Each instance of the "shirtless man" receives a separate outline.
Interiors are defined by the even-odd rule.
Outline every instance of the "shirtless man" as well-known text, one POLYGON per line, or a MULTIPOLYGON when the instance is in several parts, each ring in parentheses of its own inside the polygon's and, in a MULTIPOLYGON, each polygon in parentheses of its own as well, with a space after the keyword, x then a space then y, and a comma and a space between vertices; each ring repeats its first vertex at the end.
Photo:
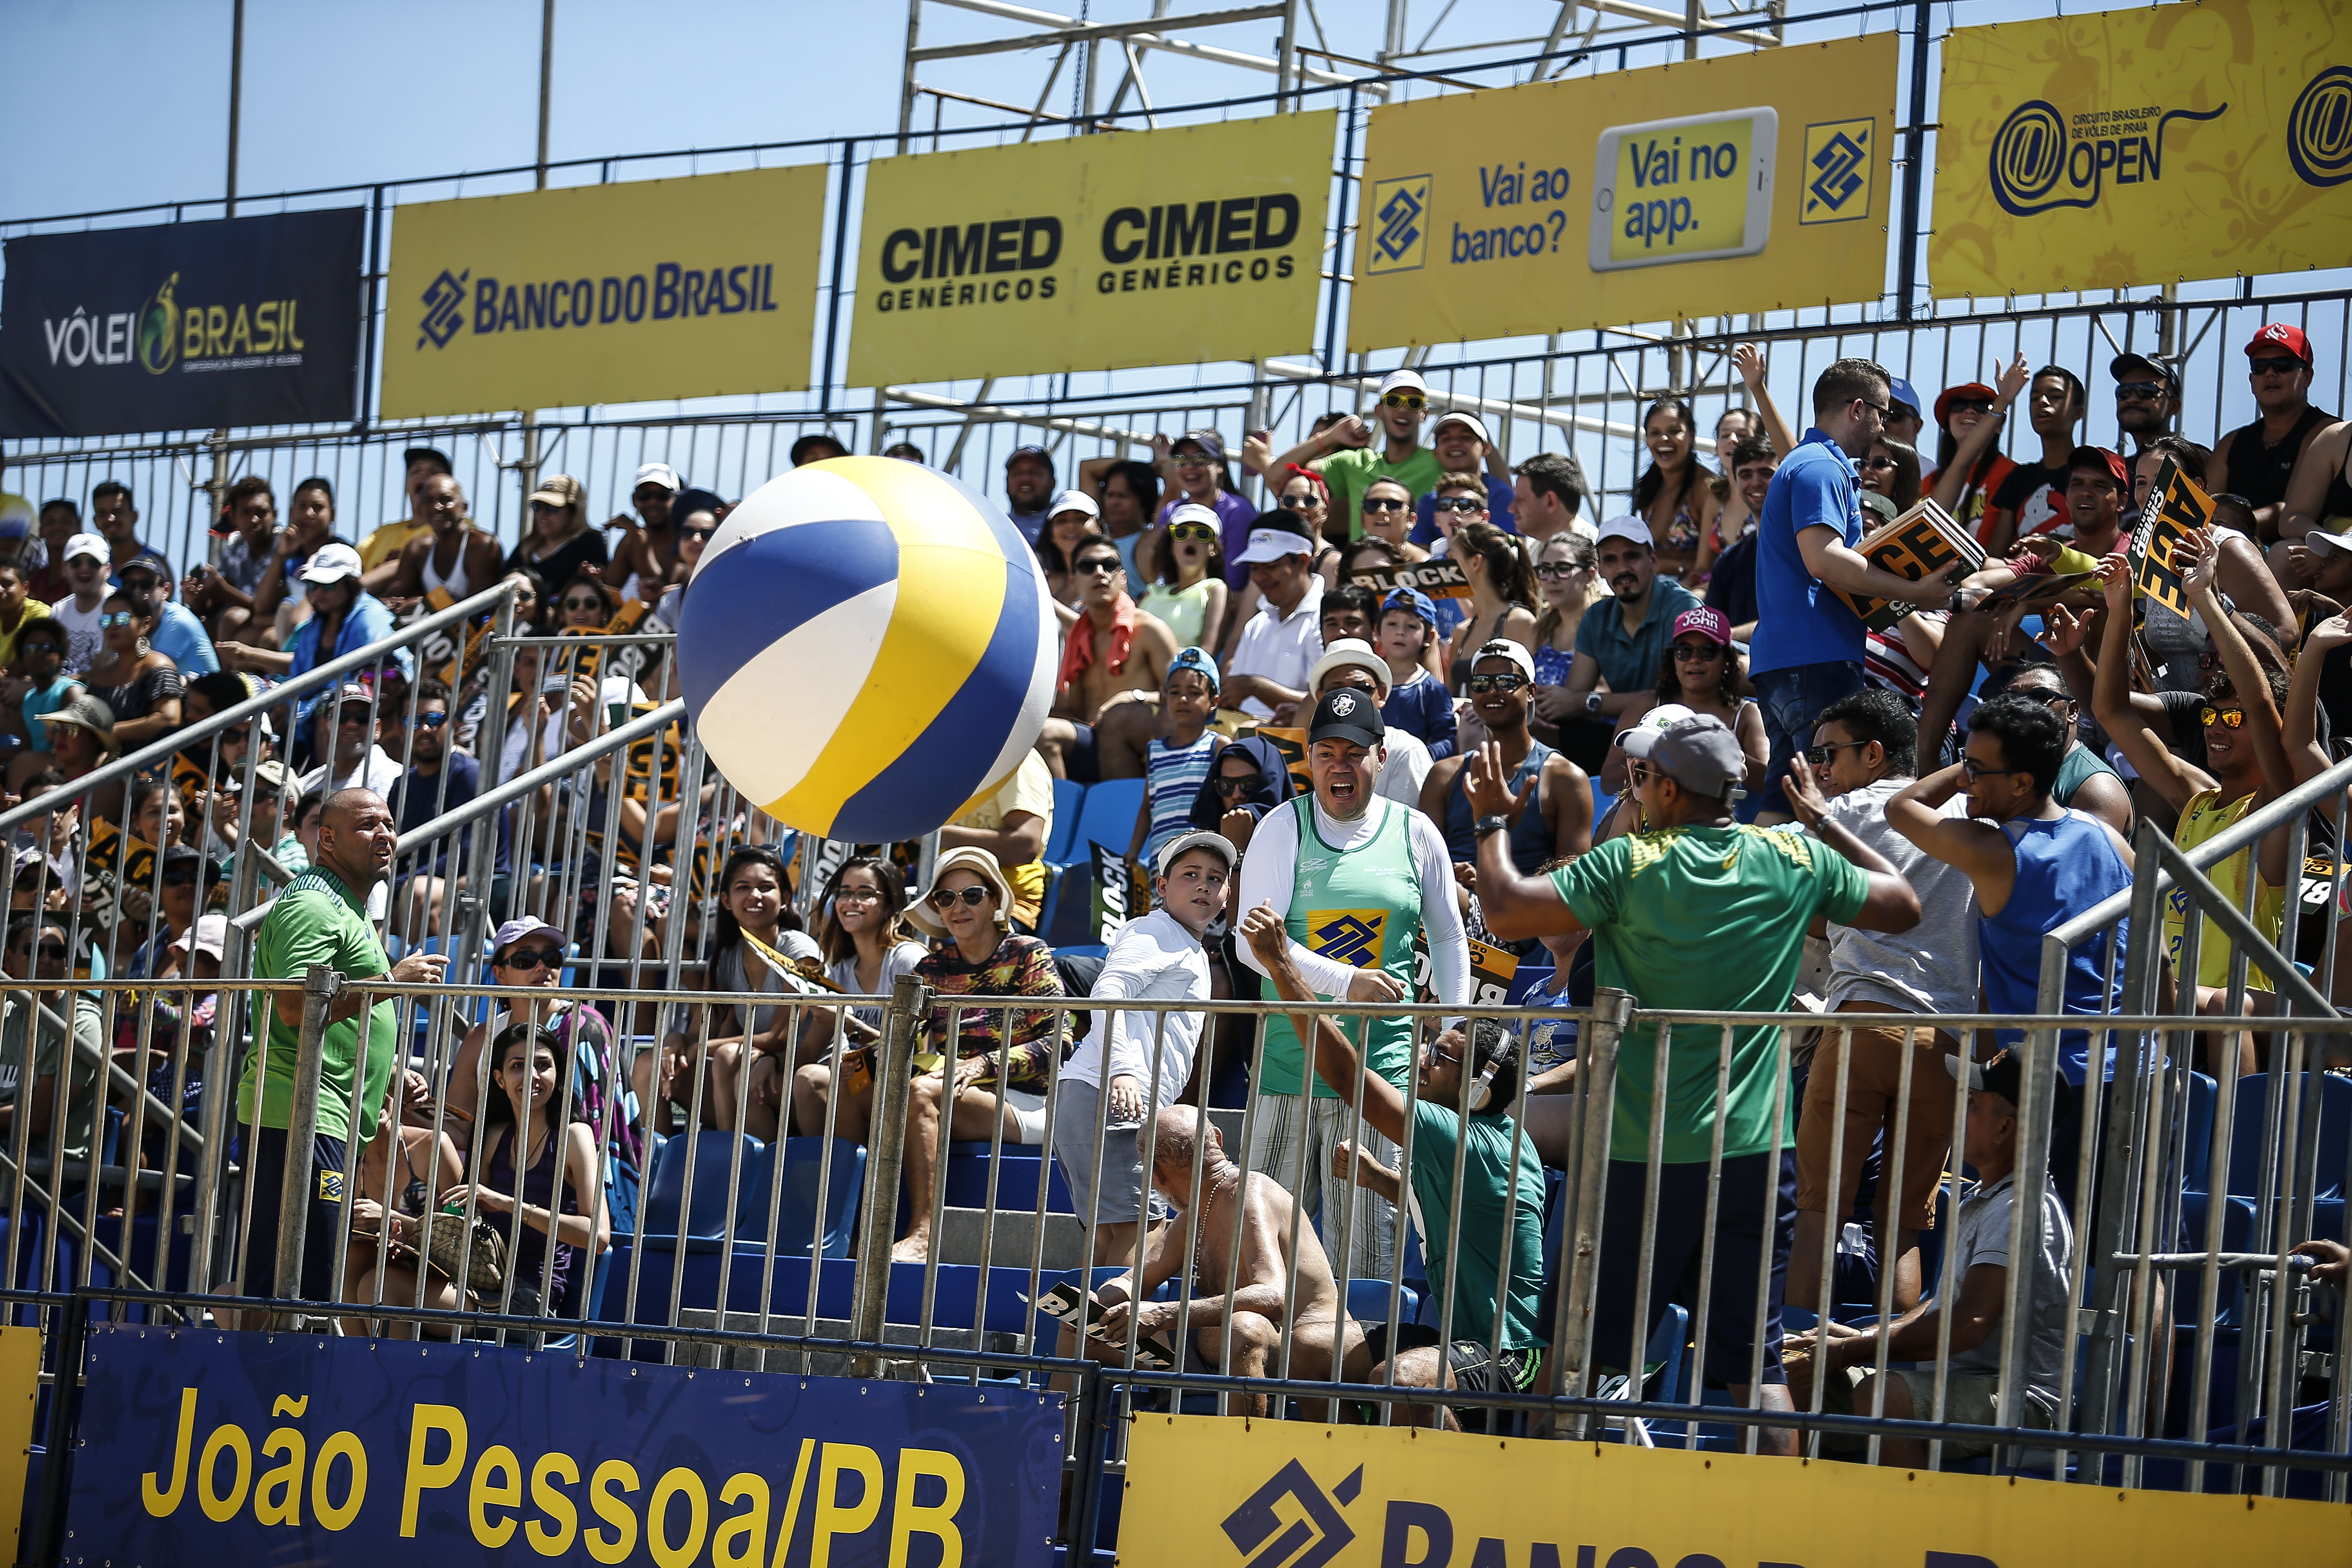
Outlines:
POLYGON ((1055 775, 1089 784, 1107 779, 1144 777, 1144 750, 1160 727, 1157 705, 1125 693, 1158 694, 1178 647, 1173 633, 1157 617, 1140 613, 1127 592, 1124 570, 1116 544, 1102 536, 1089 536, 1072 552, 1071 574, 1081 587, 1080 613, 1069 627, 1055 710, 1036 746, 1055 775), (1118 643, 1122 630, 1128 638, 1122 654, 1118 643))
MULTIPOLYGON (((1291 1338, 1286 1376, 1306 1380, 1362 1382, 1370 1360, 1361 1331, 1344 1312, 1327 1256, 1313 1227, 1294 1217, 1294 1199, 1281 1184, 1265 1174, 1245 1173, 1225 1155, 1218 1131, 1194 1106, 1179 1104, 1160 1110, 1152 1127, 1139 1128, 1139 1142, 1157 1130, 1150 1147, 1152 1187, 1182 1217, 1154 1229, 1146 1244, 1139 1281, 1132 1268, 1105 1282, 1093 1294, 1107 1309, 1082 1352, 1090 1359, 1125 1362, 1130 1324, 1139 1337, 1172 1334, 1181 1321, 1192 1331, 1186 1370, 1254 1378, 1286 1374, 1279 1352, 1286 1327, 1291 1338), (1183 1269, 1188 1244, 1193 1250, 1193 1289, 1189 1300, 1142 1300, 1183 1269), (1297 1299, 1285 1299, 1296 1234, 1297 1299), (1200 1163, 1197 1213, 1192 1212, 1195 1156, 1200 1163), (1238 1263, 1229 1279, 1228 1265, 1235 1257, 1235 1216, 1239 1215, 1238 1263)), ((1236 1395, 1240 1414, 1263 1416, 1268 1412, 1266 1394, 1236 1395)), ((1059 1355, 1076 1355, 1075 1330, 1063 1328, 1059 1355)))
MULTIPOLYGON (((671 517, 674 500, 683 486, 669 464, 655 462, 639 467, 630 499, 644 524, 640 527, 625 514, 614 517, 605 527, 625 530, 604 573, 604 580, 625 594, 633 578, 642 579, 634 595, 647 603, 658 603, 662 588, 681 578, 671 517)), ((561 592, 562 584, 547 584, 551 595, 561 592)))
POLYGON ((416 505, 429 530, 403 547, 385 603, 398 614, 438 590, 448 593, 450 604, 493 584, 501 574, 502 552, 495 537, 472 526, 461 486, 447 474, 428 476, 419 486, 416 505))
MULTIPOLYGON (((1516 1042, 1499 1022, 1482 1018, 1465 1029, 1449 1029, 1420 1050, 1415 1099, 1375 1074, 1360 1073, 1357 1050, 1331 1018, 1293 1014, 1299 1039, 1314 1039, 1314 1070, 1335 1092, 1350 1096, 1361 1083, 1363 1124, 1412 1152, 1410 1200, 1418 1210, 1427 1278, 1453 1335, 1441 1358, 1437 1332, 1402 1324, 1392 1351, 1382 1323, 1363 1353, 1377 1365, 1358 1381, 1419 1388, 1458 1388, 1476 1393, 1525 1394, 1536 1387, 1544 1351, 1541 1319, 1544 1181, 1538 1155, 1509 1113, 1521 1080, 1516 1042), (1449 1238, 1458 1239, 1458 1260, 1448 1255, 1449 1238)), ((1240 930, 1276 993, 1286 1002, 1313 1005, 1316 999, 1293 961, 1284 919, 1264 903, 1246 914, 1240 930)), ((1406 1178, 1344 1141, 1332 1150, 1333 1173, 1344 1179, 1352 1162, 1355 1182, 1401 1207, 1407 1204, 1406 1178)), ((1396 1425, 1489 1426, 1483 1409, 1401 1406, 1393 1413, 1396 1425)))

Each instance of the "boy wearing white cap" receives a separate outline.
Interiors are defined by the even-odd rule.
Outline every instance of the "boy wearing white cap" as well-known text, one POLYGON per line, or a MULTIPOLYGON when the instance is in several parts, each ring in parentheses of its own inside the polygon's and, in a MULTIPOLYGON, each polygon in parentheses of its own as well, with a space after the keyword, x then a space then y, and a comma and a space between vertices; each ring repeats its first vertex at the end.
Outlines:
POLYGON ((1386 375, 1380 384, 1376 416, 1382 441, 1377 452, 1373 447, 1373 426, 1360 416, 1349 415, 1283 455, 1269 470, 1276 476, 1286 474, 1291 464, 1310 468, 1322 476, 1330 492, 1330 516, 1349 519, 1350 540, 1360 537, 1360 506, 1365 491, 1376 479, 1398 480, 1417 500, 1430 490, 1444 469, 1435 451, 1419 444, 1419 433, 1426 416, 1428 387, 1419 372, 1402 368, 1386 375))
MULTIPOLYGON (((1432 430, 1433 450, 1446 478, 1466 473, 1481 479, 1486 507, 1486 520, 1507 531, 1518 531, 1515 519, 1515 486, 1507 464, 1502 463, 1486 426, 1475 414, 1455 410, 1441 415, 1432 430)), ((1418 522, 1409 536, 1410 542, 1431 549, 1438 538, 1450 536, 1450 531, 1441 529, 1435 514, 1436 492, 1420 496, 1416 504, 1418 522)))
POLYGON ((676 537, 671 516, 673 501, 684 486, 672 467, 665 462, 648 462, 638 467, 631 492, 632 503, 643 521, 641 527, 625 514, 615 516, 604 526, 626 531, 614 549, 604 580, 622 586, 625 595, 657 601, 661 588, 676 579, 676 537))

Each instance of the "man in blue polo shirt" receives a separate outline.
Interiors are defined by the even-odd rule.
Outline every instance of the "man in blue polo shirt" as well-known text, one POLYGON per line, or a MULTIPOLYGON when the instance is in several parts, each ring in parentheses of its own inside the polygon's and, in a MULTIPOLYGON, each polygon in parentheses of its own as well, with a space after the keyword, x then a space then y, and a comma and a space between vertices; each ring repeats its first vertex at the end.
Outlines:
POLYGON ((1675 579, 1657 577, 1652 532, 1643 519, 1627 514, 1601 523, 1597 541, 1599 574, 1614 596, 1613 605, 1594 604, 1578 625, 1575 657, 1567 682, 1568 699, 1572 713, 1612 724, 1626 709, 1653 698, 1677 616, 1701 604, 1697 596, 1675 579), (1605 679, 1608 691, 1595 689, 1605 679))
POLYGON ((1790 760, 1811 739, 1818 714, 1832 702, 1864 689, 1864 625, 1830 588, 1938 608, 1948 601, 1953 588, 1944 582, 1916 583, 1871 565, 1853 549, 1864 534, 1854 463, 1883 433, 1890 410, 1891 375, 1869 359, 1847 358, 1832 363, 1816 381, 1812 397, 1815 424, 1773 475, 1759 521, 1756 560, 1757 625, 1749 647, 1749 670, 1772 749, 1757 822, 1761 825, 1788 820, 1791 814, 1783 786, 1790 760))

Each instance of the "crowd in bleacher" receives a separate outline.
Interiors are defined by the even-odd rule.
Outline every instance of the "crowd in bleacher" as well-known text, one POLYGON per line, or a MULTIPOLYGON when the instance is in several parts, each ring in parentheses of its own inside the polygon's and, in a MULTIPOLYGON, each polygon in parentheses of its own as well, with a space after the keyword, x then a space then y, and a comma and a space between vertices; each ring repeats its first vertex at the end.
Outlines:
MULTIPOLYGON (((511 552, 477 527, 440 453, 408 453, 409 516, 346 543, 325 480, 298 486, 283 527, 265 481, 230 488, 214 557, 175 582, 120 485, 47 504, 0 577, 9 796, 76 801, 19 828, 5 966, 15 979, 147 978, 189 1039, 212 1027, 236 852, 278 900, 255 931, 253 973, 547 987, 547 1001, 412 1021, 338 1001, 317 1160, 355 1173, 350 1205, 310 1189, 314 1233, 356 1237, 342 1278, 306 1253, 304 1295, 457 1305, 479 1294, 448 1271, 436 1213, 452 1205, 509 1221, 505 1303, 586 1312, 616 1238, 650 1240, 705 1202, 682 1163, 836 1140, 851 1184, 873 1123, 878 1006, 903 975, 929 988, 907 1110, 899 1263, 940 1258, 936 1215, 982 1143, 1082 1220, 1111 1337, 1188 1329, 1192 1363, 1347 1379, 1502 1393, 1536 1388, 1555 1331, 1582 1032, 1570 1017, 1609 987, 1649 1009, 1820 1015, 1791 1064, 1773 1026, 1642 1025, 1618 1051, 1591 1359, 1602 1370, 1694 1351, 1685 1376, 1775 1409, 1817 1394, 1827 1407, 2046 1426, 2058 1419, 2084 1118, 2115 1051, 2086 1022, 2029 1089, 2020 1035, 1964 1041, 1941 1015, 2036 1012, 2042 936, 2129 887, 2136 824, 2193 848, 2322 772, 2352 707, 2352 427, 2309 410, 2310 348, 2298 329, 2271 326, 2245 348, 2259 419, 2210 452, 2179 436, 2175 368, 2137 353, 2116 361, 2117 451, 2084 444, 2081 380, 2018 363, 1932 400, 1864 360, 1822 372, 1801 438, 1742 350, 1748 398, 1717 420, 1711 471, 1687 401, 1653 404, 1631 510, 1602 518, 1572 456, 1505 464, 1486 428, 1408 370, 1283 454, 1255 433, 1237 448, 1270 504, 1244 500, 1216 431, 1160 442, 1150 462, 1087 462, 1068 489, 1043 447, 1007 459, 1004 498, 1058 605, 1066 637, 1054 711, 1034 753, 937 840, 824 858, 716 784, 685 800, 612 758, 499 816, 490 865, 414 833, 664 695, 583 658, 640 627, 671 627, 727 500, 649 463, 625 517, 597 528, 577 481, 549 479, 511 552), (488 660, 460 650, 437 670, 402 647, 339 685, 263 709, 152 774, 77 789, 91 772, 505 580, 518 581, 513 710, 486 712, 488 660), (2137 592, 2129 523, 2168 464, 2219 494, 2219 522, 2178 547, 2179 608, 2137 592), (1856 547, 1930 500, 1985 555, 1963 583, 1901 579, 1856 547), (2019 1411, 1993 1405, 2014 1201, 2040 1212, 2019 1411), (2058 1129, 2048 1191, 2013 1196, 2021 1109, 2032 1097, 2058 1129), (499 921, 487 952, 452 956, 457 895, 486 899, 499 921), (1533 1005, 1526 1028, 1381 1007, 1533 1005), (646 973, 676 976, 668 1002, 593 1000, 646 973), (1261 996, 1296 1005, 1256 1019, 1175 1005, 1261 996), (1949 1337, 1948 1388, 1899 1370, 1949 1337), (2032 438, 2000 452, 2007 414, 2024 396, 2032 438), (1914 1016, 1912 1027, 1840 1025, 1839 1014, 1914 1016), (1874 626, 1851 604, 1899 601, 1874 626)), ((2162 1006, 2215 1021, 2181 1046, 2204 1083, 2287 1070, 2275 974, 2232 974, 2230 940, 2176 894, 2151 932, 2114 922, 2070 957, 2064 1011, 2116 1011, 2131 940, 2158 942, 2162 1006)), ((273 1232, 300 997, 282 992, 238 1068, 255 1238, 273 1232)), ((35 1132, 89 1159, 100 1093, 46 1033, 21 1074, 35 1132)), ((2275 944, 2300 882, 2284 823, 2209 872, 2275 944)), ((199 1093, 142 1021, 75 994, 70 1017, 168 1104, 199 1093)), ((848 1224, 822 1196, 798 1250, 838 1257, 848 1224)), ((2331 1072, 2321 1125, 2340 1177, 2352 1107, 2331 1072)), ((2288 961, 2352 961, 2311 919, 2288 961)), ((247 1245, 244 1293, 268 1294, 269 1250, 247 1245)), ((795 464, 842 453, 810 435, 795 464)))

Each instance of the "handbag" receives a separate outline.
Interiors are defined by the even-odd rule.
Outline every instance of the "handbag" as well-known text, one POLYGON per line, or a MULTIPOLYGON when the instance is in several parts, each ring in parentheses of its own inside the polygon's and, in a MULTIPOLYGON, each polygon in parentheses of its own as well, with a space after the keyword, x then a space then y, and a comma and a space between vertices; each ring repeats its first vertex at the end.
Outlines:
POLYGON ((506 1241, 498 1228, 478 1215, 469 1225, 462 1212, 443 1210, 424 1217, 426 1229, 425 1255, 429 1268, 454 1281, 461 1281, 469 1293, 478 1296, 496 1296, 502 1290, 507 1272, 506 1241))

